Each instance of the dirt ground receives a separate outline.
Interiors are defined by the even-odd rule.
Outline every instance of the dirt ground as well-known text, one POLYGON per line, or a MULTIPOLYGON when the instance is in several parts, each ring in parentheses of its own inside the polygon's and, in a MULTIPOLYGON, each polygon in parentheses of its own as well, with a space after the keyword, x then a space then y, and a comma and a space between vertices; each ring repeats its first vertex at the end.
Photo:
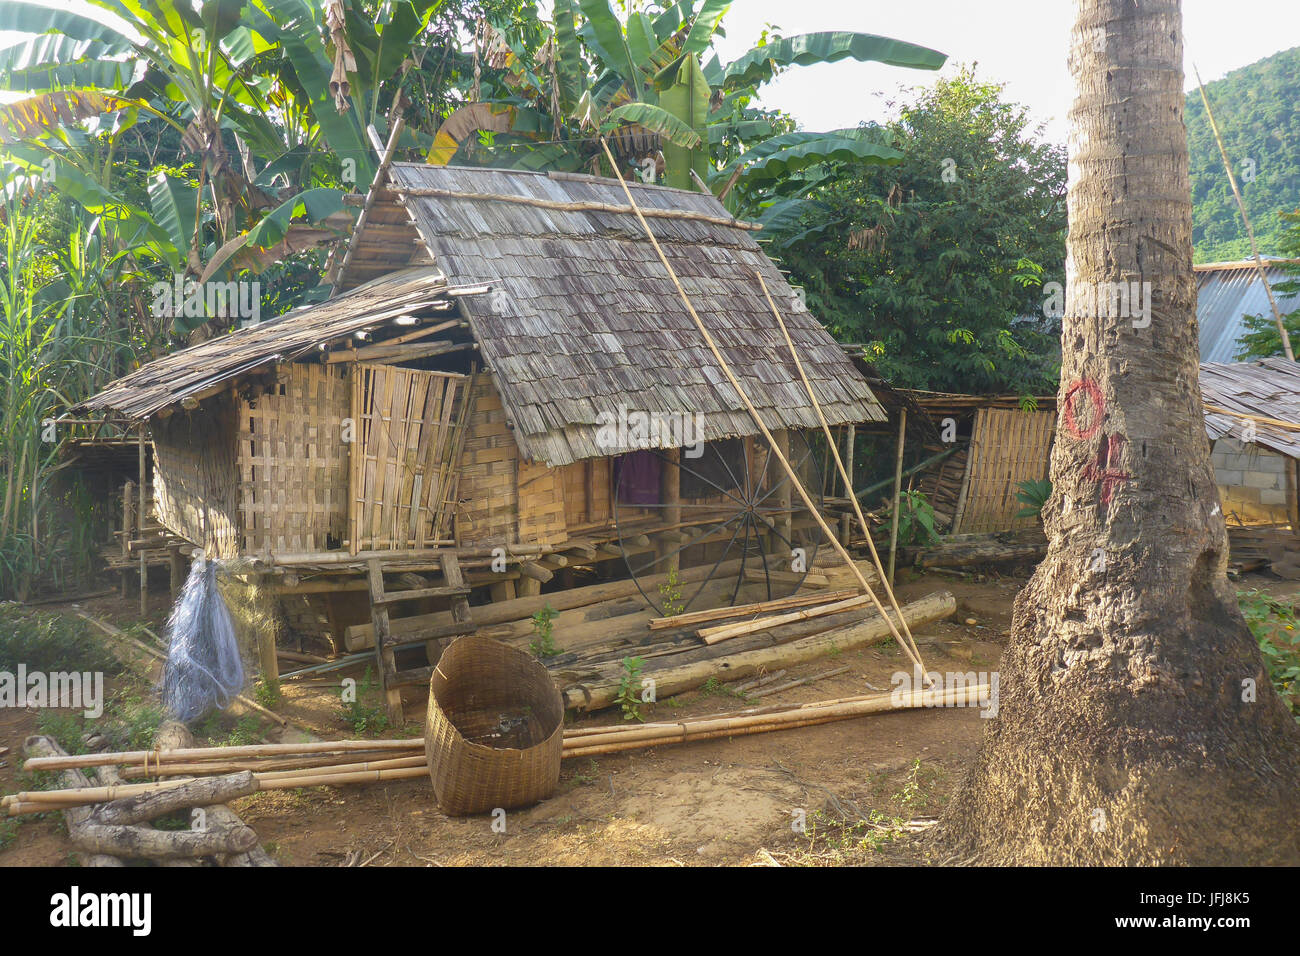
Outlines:
MULTIPOLYGON (((936 817, 975 752, 984 724, 977 708, 942 708, 882 715, 787 731, 565 761, 558 795, 534 807, 507 813, 503 828, 489 816, 450 818, 437 811, 428 780, 260 793, 232 805, 284 865, 742 865, 925 862, 924 854, 902 824, 936 817), (845 816, 878 821, 848 830, 835 824, 845 816)), ((996 671, 1009 632, 1011 605, 1024 577, 929 575, 909 579, 898 588, 900 601, 938 590, 952 591, 959 605, 953 617, 915 632, 928 669, 944 672, 996 671)), ((849 672, 762 698, 762 704, 789 704, 890 689, 892 673, 910 669, 904 653, 891 643, 844 653, 792 669, 789 679, 848 665, 849 672)), ((45 816, 14 824, 0 866, 55 865, 72 862, 59 817, 45 816)), ((310 724, 323 737, 353 736, 338 715, 337 688, 288 689, 281 712, 310 724)), ((0 709, 0 775, 0 792, 20 790, 21 741, 37 729, 34 712, 0 709)), ((692 692, 646 708, 647 721, 705 716, 748 706, 724 688, 692 692)), ((579 726, 615 723, 619 713, 611 710, 581 719, 579 726)), ((421 732, 421 707, 410 706, 405 733, 421 732)))

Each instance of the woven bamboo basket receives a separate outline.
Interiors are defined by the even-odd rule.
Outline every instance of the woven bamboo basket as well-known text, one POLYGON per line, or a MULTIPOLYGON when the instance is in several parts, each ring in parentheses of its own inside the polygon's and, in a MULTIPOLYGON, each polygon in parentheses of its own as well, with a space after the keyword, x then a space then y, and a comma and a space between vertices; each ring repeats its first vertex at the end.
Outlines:
POLYGON ((452 643, 443 653, 431 678, 425 732, 427 762, 439 808, 449 815, 465 815, 533 804, 552 795, 558 785, 563 743, 563 708, 561 696, 547 670, 531 655, 486 637, 465 636, 452 643))

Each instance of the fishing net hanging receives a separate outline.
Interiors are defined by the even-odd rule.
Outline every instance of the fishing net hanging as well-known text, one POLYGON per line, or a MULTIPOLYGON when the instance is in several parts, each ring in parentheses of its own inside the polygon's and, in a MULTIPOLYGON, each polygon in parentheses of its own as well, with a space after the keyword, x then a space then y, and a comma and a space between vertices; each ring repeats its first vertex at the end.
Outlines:
POLYGON ((177 719, 185 723, 197 719, 214 708, 223 709, 243 687, 245 677, 232 617, 219 591, 217 581, 218 565, 216 561, 197 558, 193 563, 183 589, 168 621, 168 655, 163 684, 163 697, 166 708, 177 719))

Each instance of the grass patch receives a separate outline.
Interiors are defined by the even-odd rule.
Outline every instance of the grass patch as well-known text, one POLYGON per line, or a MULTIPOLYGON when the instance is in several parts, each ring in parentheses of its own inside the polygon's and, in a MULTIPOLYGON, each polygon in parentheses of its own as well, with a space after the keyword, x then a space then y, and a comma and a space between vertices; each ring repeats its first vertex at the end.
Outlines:
POLYGON ((15 672, 21 663, 30 671, 86 671, 117 675, 123 672, 123 665, 92 633, 88 624, 75 616, 35 610, 13 603, 0 603, 0 670, 15 672))
POLYGON ((384 708, 378 705, 378 693, 368 665, 361 680, 350 692, 346 689, 341 701, 341 718, 357 736, 375 736, 389 729, 390 723, 384 708))
POLYGON ((229 716, 214 711, 202 720, 193 731, 197 738, 206 739, 211 746, 244 746, 260 743, 263 733, 263 722, 253 714, 246 714, 233 721, 229 716))
POLYGON ((86 719, 80 711, 45 709, 39 711, 36 717, 38 732, 55 740, 68 754, 80 754, 88 752, 83 737, 97 733, 106 739, 106 749, 116 752, 151 749, 154 736, 165 715, 160 704, 145 699, 136 691, 124 688, 105 700, 103 715, 96 719, 86 719))

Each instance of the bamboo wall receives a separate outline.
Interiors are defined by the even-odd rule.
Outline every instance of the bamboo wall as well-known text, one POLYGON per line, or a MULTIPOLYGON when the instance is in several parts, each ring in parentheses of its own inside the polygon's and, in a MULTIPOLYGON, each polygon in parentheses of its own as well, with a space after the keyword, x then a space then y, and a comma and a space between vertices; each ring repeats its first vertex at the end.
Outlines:
POLYGON ((570 532, 587 528, 603 528, 609 526, 612 520, 611 500, 612 480, 611 458, 595 458, 573 463, 560 469, 561 475, 565 522, 570 532))
POLYGON ((458 479, 457 464, 461 452, 470 379, 465 375, 374 364, 358 364, 353 371, 351 404, 357 435, 351 450, 350 546, 353 553, 363 550, 422 550, 451 542, 451 514, 458 479))
POLYGON ((473 403, 463 450, 458 467, 459 483, 455 516, 456 541, 461 545, 487 545, 502 544, 515 540, 518 510, 516 479, 519 452, 507 423, 500 396, 486 374, 478 377, 471 391, 473 403))
POLYGON ((1024 505, 1015 498, 1021 482, 1048 477, 1056 413, 1047 411, 1027 412, 1016 409, 981 408, 977 412, 972 434, 963 504, 953 532, 966 533, 992 532, 1032 528, 1038 524, 1037 517, 1015 518, 1016 514, 1024 505))
POLYGON ((238 461, 242 552, 249 553, 324 551, 342 547, 348 511, 349 447, 343 438, 344 419, 349 418, 349 381, 342 367, 313 364, 287 364, 279 367, 277 384, 254 400, 239 402, 238 461))
POLYGON ((193 411, 179 411, 165 418, 155 418, 150 424, 155 456, 155 505, 159 519, 169 530, 201 547, 212 556, 227 558, 238 556, 239 549, 238 471, 235 458, 236 438, 236 416, 233 394, 226 392, 205 401, 193 411))

